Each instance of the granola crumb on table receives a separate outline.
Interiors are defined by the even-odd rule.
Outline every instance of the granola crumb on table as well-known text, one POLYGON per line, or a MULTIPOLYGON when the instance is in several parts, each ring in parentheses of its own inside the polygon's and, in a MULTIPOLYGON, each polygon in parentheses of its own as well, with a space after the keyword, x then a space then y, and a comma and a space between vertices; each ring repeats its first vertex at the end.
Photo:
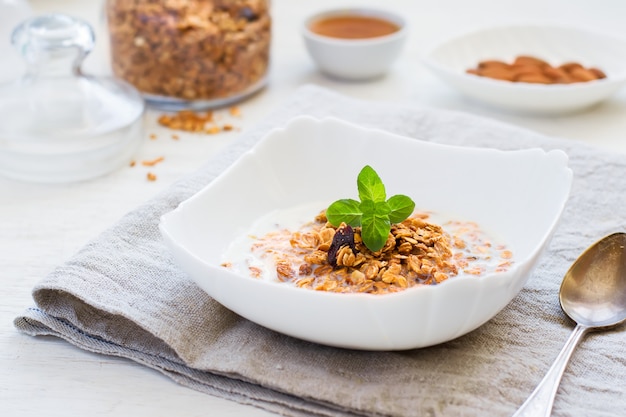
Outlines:
POLYGON ((161 156, 151 160, 144 160, 141 162, 143 166, 154 166, 163 161, 164 161, 164 157, 162 156, 161 156))
MULTIPOLYGON (((337 228, 328 223, 323 211, 306 227, 297 231, 279 230, 257 238, 252 246, 252 251, 262 257, 272 257, 276 266, 276 275, 280 281, 292 283, 299 287, 320 291, 381 294, 395 292, 419 285, 432 285, 440 283, 462 272, 469 275, 482 275, 486 268, 478 261, 495 258, 494 272, 506 271, 512 264, 512 253, 501 246, 494 247, 489 241, 481 240, 478 225, 470 222, 450 222, 454 231, 451 235, 441 227, 428 221, 429 214, 415 214, 399 224, 392 225, 386 244, 379 252, 372 252, 362 243, 360 227, 354 228, 351 244, 342 243, 339 248, 331 249, 337 235, 342 234, 341 240, 345 241, 344 224, 337 228), (329 251, 335 251, 329 257, 329 251)), ((250 265, 250 276, 258 278, 262 275, 259 266, 250 265)), ((233 267, 230 263, 224 267, 233 267)))
MULTIPOLYGON (((157 123, 162 126, 173 130, 210 135, 238 130, 232 123, 223 123, 221 127, 214 123, 222 116, 219 110, 199 112, 191 110, 182 110, 177 112, 160 115, 157 119, 157 123)), ((153 167, 159 164, 165 160, 163 156, 153 159, 140 161, 141 165, 147 167, 153 167)), ((226 110, 231 117, 241 117, 241 112, 239 107, 233 106, 226 110)), ((179 141, 182 138, 176 133, 170 133, 171 140, 179 141)), ((146 178, 150 181, 155 181, 157 176, 153 173, 148 173, 146 178)), ((153 141, 158 138, 157 134, 152 133, 148 135, 149 139, 153 141)), ((129 164, 130 168, 137 165, 137 161, 133 160, 129 164)))
MULTIPOLYGON (((215 117, 214 111, 199 112, 188 110, 182 110, 172 114, 164 114, 158 117, 157 121, 159 125, 174 130, 198 133, 215 134, 224 131, 231 131, 236 128, 230 123, 224 123, 221 127, 214 123, 219 116, 215 117)), ((237 107, 235 113, 237 117, 241 115, 240 111, 237 107)), ((171 139, 179 140, 178 135, 173 134, 171 139)), ((233 116, 233 106, 228 112, 233 116)))
POLYGON ((160 125, 171 129, 192 132, 201 132, 205 130, 205 125, 213 121, 213 112, 209 111, 201 113, 188 110, 183 110, 173 114, 165 114, 160 116, 157 121, 160 125))

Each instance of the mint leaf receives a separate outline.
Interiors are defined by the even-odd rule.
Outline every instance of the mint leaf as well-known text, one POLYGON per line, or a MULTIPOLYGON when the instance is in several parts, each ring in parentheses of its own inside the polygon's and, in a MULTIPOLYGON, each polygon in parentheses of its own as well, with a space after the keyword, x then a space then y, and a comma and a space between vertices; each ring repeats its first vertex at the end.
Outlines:
POLYGON ((386 198, 386 193, 384 185, 378 175, 370 165, 366 165, 359 174, 357 180, 357 185, 360 198, 362 202, 365 201, 370 200, 374 202, 383 202, 386 198))
POLYGON ((388 203, 384 201, 380 202, 378 202, 374 204, 374 213, 378 216, 386 216, 388 217, 391 211, 391 209, 388 203))
POLYGON ((415 203, 406 195, 394 195, 386 201, 386 193, 384 184, 373 168, 367 165, 360 172, 357 179, 357 184, 360 201, 349 199, 338 200, 331 204, 326 211, 326 217, 333 226, 338 227, 344 222, 353 227, 361 226, 361 237, 366 247, 375 253, 383 248, 389 235, 391 224, 402 222, 411 215, 415 207, 415 203))
POLYGON ((389 215, 389 219, 391 223, 399 223, 403 221, 409 217, 413 212, 415 208, 415 204, 408 196, 402 195, 393 195, 387 202, 390 209, 389 215))
POLYGON ((373 213, 375 210, 375 203, 371 200, 365 200, 360 203, 359 207, 362 213, 373 213))
POLYGON ((385 215, 379 215, 373 213, 369 214, 363 214, 361 221, 361 235, 363 242, 373 253, 383 248, 387 240, 390 230, 390 225, 389 217, 385 215))
POLYGON ((353 227, 358 227, 361 223, 361 218, 362 212, 359 206, 359 202, 352 199, 341 199, 331 204, 326 211, 326 216, 328 220, 333 226, 338 227, 343 222, 353 227))
POLYGON ((369 200, 365 200, 360 203, 359 207, 364 216, 370 214, 382 216, 388 216, 391 211, 391 209, 387 202, 381 201, 383 202, 376 202, 369 200))

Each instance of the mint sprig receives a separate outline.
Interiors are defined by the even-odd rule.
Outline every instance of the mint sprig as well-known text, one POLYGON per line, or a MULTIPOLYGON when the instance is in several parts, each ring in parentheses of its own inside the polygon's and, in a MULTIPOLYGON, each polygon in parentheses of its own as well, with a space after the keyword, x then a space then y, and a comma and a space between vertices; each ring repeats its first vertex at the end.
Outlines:
POLYGON ((401 222, 410 216, 415 208, 415 203, 406 195, 394 195, 387 200, 385 187, 380 177, 372 167, 366 165, 360 172, 357 179, 358 194, 361 201, 350 199, 337 200, 329 206, 326 212, 327 219, 333 226, 338 227, 343 222, 353 227, 361 226, 361 235, 364 245, 374 253, 383 248, 387 240, 392 224, 401 222))

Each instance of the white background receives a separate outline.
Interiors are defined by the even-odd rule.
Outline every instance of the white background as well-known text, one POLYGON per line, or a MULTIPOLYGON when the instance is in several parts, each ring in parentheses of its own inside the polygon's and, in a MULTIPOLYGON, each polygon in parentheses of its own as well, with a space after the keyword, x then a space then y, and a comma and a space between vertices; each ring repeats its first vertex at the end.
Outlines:
MULTIPOLYGON (((11 321, 33 302, 29 293, 37 281, 124 214, 156 194, 180 177, 195 170, 220 149, 233 141, 287 98, 301 84, 314 83, 357 98, 458 110, 526 127, 546 134, 583 142, 615 152, 626 153, 626 93, 624 89, 605 103, 579 114, 557 117, 533 117, 499 112, 464 99, 427 71, 419 62, 420 54, 438 40, 476 28, 509 23, 565 23, 592 29, 626 38, 626 1, 550 1, 454 0, 432 1, 396 0, 374 1, 360 0, 357 4, 381 7, 401 12, 408 18, 411 28, 409 40, 400 59, 385 78, 366 83, 347 83, 329 79, 318 73, 305 51, 300 34, 301 23, 309 14, 327 8, 355 5, 356 1, 320 0, 272 0, 273 30, 272 63, 269 87, 260 94, 241 104, 241 118, 223 117, 237 127, 237 131, 208 136, 179 134, 180 140, 171 140, 172 132, 159 128, 155 122, 160 112, 150 111, 146 114, 147 134, 157 134, 157 140, 146 139, 139 152, 138 160, 165 156, 164 162, 151 169, 158 177, 156 182, 147 182, 145 167, 124 168, 102 178, 87 182, 67 185, 38 185, 0 179, 0 416, 193 416, 197 415, 236 416, 262 416, 268 413, 183 388, 156 372, 126 360, 90 354, 54 338, 33 338, 17 333, 11 321)), ((100 74, 109 72, 100 20, 101 2, 93 0, 31 0, 35 13, 61 12, 85 18, 99 30, 99 44, 84 66, 87 71, 100 74)), ((0 68, 9 73, 8 56, 0 56, 0 68)))

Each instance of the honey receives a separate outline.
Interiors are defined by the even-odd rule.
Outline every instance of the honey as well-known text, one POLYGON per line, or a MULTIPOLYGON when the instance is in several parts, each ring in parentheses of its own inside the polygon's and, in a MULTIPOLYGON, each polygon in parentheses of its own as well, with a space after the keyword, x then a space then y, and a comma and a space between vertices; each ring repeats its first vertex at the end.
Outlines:
POLYGON ((400 27, 396 24, 387 20, 375 17, 355 15, 344 15, 342 16, 335 16, 323 18, 313 22, 310 26, 310 30, 318 35, 343 39, 365 39, 379 37, 389 35, 400 30, 400 27))

